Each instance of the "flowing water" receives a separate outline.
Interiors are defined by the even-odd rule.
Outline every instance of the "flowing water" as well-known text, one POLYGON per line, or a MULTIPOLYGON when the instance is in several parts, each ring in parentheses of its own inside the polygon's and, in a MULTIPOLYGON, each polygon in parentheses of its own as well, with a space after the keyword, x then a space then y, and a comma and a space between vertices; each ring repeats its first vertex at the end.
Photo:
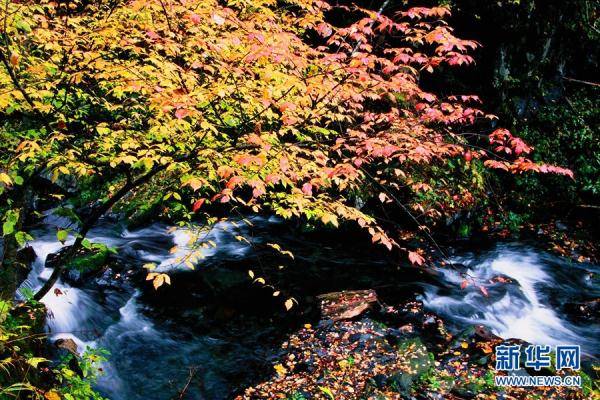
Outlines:
MULTIPOLYGON (((267 356, 259 352, 253 355, 253 349, 245 349, 242 343, 224 343, 221 339, 205 335, 181 335, 170 328, 162 328, 144 314, 145 306, 138 301, 139 291, 125 283, 118 288, 99 291, 93 288, 74 288, 60 279, 53 288, 41 301, 47 305, 49 315, 47 326, 51 343, 60 338, 72 338, 82 353, 87 347, 107 349, 110 353, 110 361, 103 366, 104 373, 98 384, 99 391, 111 400, 158 399, 169 398, 177 393, 184 385, 191 371, 204 377, 202 387, 189 389, 190 398, 222 398, 222 394, 230 384, 228 377, 238 372, 240 365, 250 365, 255 358, 258 362, 267 356)), ((157 270, 166 272, 183 268, 179 259, 188 251, 189 232, 181 229, 173 230, 161 223, 131 232, 117 225, 107 224, 91 231, 88 237, 91 241, 119 249, 120 261, 139 265, 151 262, 157 263, 157 270)), ((48 219, 48 228, 34 232, 36 240, 30 243, 37 255, 31 273, 22 286, 36 291, 49 277, 53 269, 44 268, 47 256, 72 243, 73 237, 62 244, 56 240, 56 228, 65 222, 51 216, 48 219)), ((214 241, 217 247, 206 251, 205 256, 242 257, 248 250, 248 246, 233 239, 240 229, 228 224, 220 224, 205 239, 214 241)))
MULTIPOLYGON (((223 399, 256 367, 271 355, 268 349, 251 342, 252 332, 223 336, 195 333, 186 326, 174 327, 151 317, 151 307, 140 299, 140 290, 127 283, 101 290, 96 287, 75 288, 59 280, 54 289, 42 299, 49 311, 48 326, 51 341, 60 338, 73 338, 82 352, 87 346, 107 349, 112 354, 98 385, 100 392, 111 400, 167 399, 175 397, 191 375, 195 378, 187 393, 188 399, 223 399)), ((484 324, 502 338, 518 338, 541 344, 581 344, 585 353, 597 357, 599 352, 600 326, 596 323, 574 322, 565 316, 564 306, 570 302, 581 302, 600 297, 600 287, 594 278, 600 271, 598 266, 569 262, 524 244, 497 244, 494 248, 476 253, 465 252, 454 257, 452 262, 460 268, 440 268, 435 284, 419 284, 422 289, 421 297, 426 307, 442 316, 459 330, 473 324, 484 324), (465 273, 484 285, 490 295, 486 296, 475 285, 459 288, 465 273), (498 276, 505 278, 505 283, 496 282, 498 276)), ((108 222, 89 233, 90 240, 118 248, 121 262, 140 266, 149 262, 156 263, 161 271, 185 270, 179 259, 188 249, 189 233, 182 229, 172 230, 160 223, 133 232, 108 222)), ((37 290, 50 275, 51 269, 45 268, 46 257, 64 246, 55 239, 56 226, 65 222, 48 216, 47 227, 35 233, 36 240, 32 244, 37 256, 32 273, 23 285, 37 290)), ((218 246, 205 252, 207 258, 243 258, 252 256, 252 247, 234 238, 240 228, 225 223, 212 230, 207 236, 218 246)), ((368 262, 370 256, 366 255, 355 263, 368 262)), ((255 220, 264 225, 274 221, 255 220)), ((254 242, 269 238, 254 237, 254 242)))
POLYGON ((598 283, 599 266, 571 262, 520 243, 501 243, 490 250, 478 253, 468 253, 453 258, 451 262, 464 268, 439 268, 442 278, 440 285, 426 285, 422 298, 426 307, 457 325, 481 324, 490 328, 494 333, 503 338, 518 338, 536 344, 554 345, 567 344, 580 344, 584 352, 591 356, 597 356, 600 352, 600 325, 597 321, 591 324, 575 323, 567 318, 563 309, 570 304, 591 301, 600 297, 600 287, 598 283), (458 289, 466 276, 473 278, 478 285, 471 284, 462 290, 458 289), (483 286, 487 292, 486 296, 478 286, 483 286), (498 277, 504 278, 505 282, 497 282, 498 277))

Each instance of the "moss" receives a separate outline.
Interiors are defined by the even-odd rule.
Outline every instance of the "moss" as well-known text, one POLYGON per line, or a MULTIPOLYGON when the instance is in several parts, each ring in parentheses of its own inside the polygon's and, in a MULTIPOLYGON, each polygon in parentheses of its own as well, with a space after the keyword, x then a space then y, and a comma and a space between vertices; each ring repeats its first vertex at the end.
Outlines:
POLYGON ((109 259, 110 253, 110 249, 96 249, 91 252, 74 258, 67 266, 67 269, 74 269, 80 272, 85 273, 96 271, 100 269, 106 265, 109 259))

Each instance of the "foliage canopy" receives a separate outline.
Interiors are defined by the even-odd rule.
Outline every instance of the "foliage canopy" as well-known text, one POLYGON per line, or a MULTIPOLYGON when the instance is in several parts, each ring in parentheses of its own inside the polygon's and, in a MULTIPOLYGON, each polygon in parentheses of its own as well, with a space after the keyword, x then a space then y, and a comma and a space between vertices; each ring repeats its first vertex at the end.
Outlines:
MULTIPOLYGON (((495 118, 478 109, 478 96, 460 95, 441 98, 420 88, 419 77, 443 65, 458 66, 474 62, 467 53, 479 44, 455 37, 443 18, 449 14, 447 7, 413 8, 404 11, 370 10, 351 4, 332 5, 321 1, 232 0, 228 2, 180 0, 68 2, 44 1, 5 2, 0 60, 4 67, 0 72, 2 126, 1 195, 8 205, 3 209, 5 238, 21 243, 31 238, 18 227, 29 211, 19 198, 26 191, 36 192, 35 178, 47 178, 65 190, 55 195, 77 207, 67 212, 77 223, 75 247, 80 247, 88 230, 107 212, 125 198, 129 204, 158 204, 162 214, 179 221, 208 220, 224 210, 269 211, 285 218, 300 218, 337 227, 341 221, 353 221, 370 232, 373 242, 407 251, 411 263, 423 264, 423 255, 405 248, 406 232, 399 235, 395 226, 379 222, 372 208, 361 206, 375 199, 418 214, 418 226, 473 205, 486 196, 481 175, 484 166, 519 173, 530 170, 571 175, 569 170, 533 162, 526 157, 531 148, 502 128, 491 133, 488 144, 470 144, 460 130, 484 118, 495 118), (337 26, 326 17, 335 11, 345 16, 337 26), (88 213, 78 212, 87 205, 88 213)), ((50 289, 53 278, 37 298, 50 289)))

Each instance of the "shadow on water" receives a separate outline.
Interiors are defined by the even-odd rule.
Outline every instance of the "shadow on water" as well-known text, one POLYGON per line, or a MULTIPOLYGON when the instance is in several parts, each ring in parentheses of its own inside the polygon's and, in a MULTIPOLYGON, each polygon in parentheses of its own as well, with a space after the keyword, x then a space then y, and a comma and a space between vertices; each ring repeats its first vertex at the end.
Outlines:
MULTIPOLYGON (((106 348, 112 354, 97 388, 111 400, 164 399, 227 399, 243 388, 265 379, 272 373, 271 361, 277 356, 280 345, 290 332, 305 323, 314 323, 318 319, 315 295, 331 291, 374 288, 384 302, 392 303, 419 295, 427 307, 440 314, 458 331, 474 323, 487 325, 501 337, 515 337, 541 344, 553 344, 566 340, 581 345, 590 355, 598 352, 599 325, 566 318, 567 305, 599 297, 596 266, 571 264, 524 244, 499 244, 490 249, 476 253, 464 252, 454 258, 456 269, 442 268, 432 272, 408 266, 375 249, 359 237, 304 233, 277 221, 256 217, 251 228, 243 224, 222 223, 205 238, 217 244, 204 250, 204 257, 193 271, 183 265, 178 258, 189 252, 189 232, 157 224, 133 231, 108 222, 91 232, 90 240, 119 248, 118 275, 95 277, 82 286, 74 287, 61 280, 43 300, 49 310, 48 328, 52 340, 67 337, 76 341, 80 351, 88 346, 106 348), (146 280, 141 265, 154 262, 159 270, 171 273, 172 284, 155 291, 146 280), (461 269, 485 284, 489 297, 472 285, 461 291, 461 269), (282 294, 274 297, 272 288, 252 283, 247 270, 264 277, 282 294), (283 299, 296 295, 302 306, 285 313, 283 299), (278 253, 266 244, 271 241, 293 251, 294 259, 278 253), (507 283, 490 283, 497 275, 509 278, 507 283), (241 234, 248 238, 251 244, 235 239, 241 234)), ((49 217, 46 226, 38 232, 33 246, 37 255, 33 270, 24 285, 37 289, 52 271, 44 266, 46 257, 63 247, 55 238, 55 226, 62 221, 49 217)))

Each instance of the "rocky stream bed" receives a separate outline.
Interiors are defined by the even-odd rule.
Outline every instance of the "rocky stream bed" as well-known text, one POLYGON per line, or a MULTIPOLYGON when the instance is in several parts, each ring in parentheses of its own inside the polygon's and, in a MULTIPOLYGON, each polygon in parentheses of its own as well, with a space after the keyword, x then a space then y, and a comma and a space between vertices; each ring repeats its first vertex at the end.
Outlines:
MULTIPOLYGON (((134 231, 108 220, 90 233, 90 241, 118 249, 118 256, 110 252, 96 258, 96 268, 73 268, 42 301, 47 306, 47 329, 55 358, 66 352, 83 352, 86 347, 105 348, 111 354, 96 389, 110 400, 268 398, 308 399, 419 398, 587 398, 583 391, 572 389, 501 390, 493 385, 494 346, 502 343, 581 344, 586 386, 591 387, 599 352, 598 297, 598 266, 551 255, 529 242, 499 242, 455 251, 446 264, 426 269, 395 265, 387 257, 352 239, 303 234, 279 221, 255 218, 251 226, 226 222, 210 231, 206 239, 214 242, 193 271, 182 265, 180 257, 190 250, 189 232, 157 223, 134 231), (142 264, 150 262, 172 275, 172 284, 155 291, 146 281, 142 264), (281 294, 273 297, 273 288, 251 282, 247 270, 266 275, 281 294), (266 244, 272 240, 294 251, 294 259, 273 253, 266 244), (284 296, 297 296, 299 304, 287 312, 282 305, 284 296), (241 234, 252 236, 252 245, 235 238, 241 234), (475 283, 460 288, 465 275, 475 283)), ((68 244, 56 241, 55 230, 62 220, 49 216, 28 253, 33 267, 21 289, 39 287, 51 272, 56 255, 68 244)))

